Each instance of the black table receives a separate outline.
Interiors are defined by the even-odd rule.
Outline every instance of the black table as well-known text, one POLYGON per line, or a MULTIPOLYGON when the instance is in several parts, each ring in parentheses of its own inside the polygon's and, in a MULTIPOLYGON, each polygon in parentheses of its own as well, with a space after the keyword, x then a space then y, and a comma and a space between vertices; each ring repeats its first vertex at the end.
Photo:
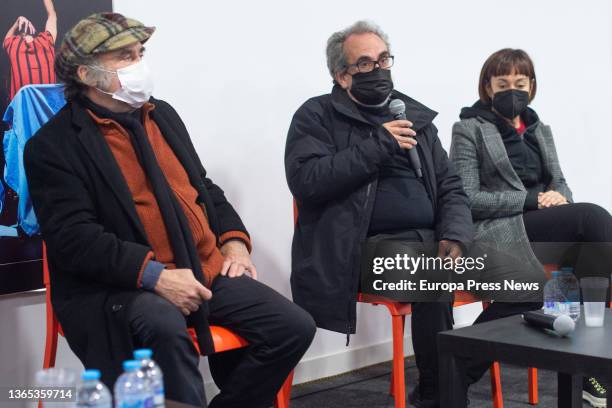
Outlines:
MULTIPOLYGON (((582 376, 595 377, 603 384, 612 385, 612 310, 606 309, 604 328, 592 328, 584 326, 584 310, 574 333, 564 338, 551 335, 527 325, 520 316, 514 316, 459 329, 439 333, 438 338, 440 373, 441 406, 447 408, 465 408, 467 389, 463 383, 466 361, 476 358, 504 362, 527 367, 535 367, 558 372, 558 407, 567 408, 582 407, 582 376)), ((608 407, 612 407, 612 388, 608 387, 608 407)))

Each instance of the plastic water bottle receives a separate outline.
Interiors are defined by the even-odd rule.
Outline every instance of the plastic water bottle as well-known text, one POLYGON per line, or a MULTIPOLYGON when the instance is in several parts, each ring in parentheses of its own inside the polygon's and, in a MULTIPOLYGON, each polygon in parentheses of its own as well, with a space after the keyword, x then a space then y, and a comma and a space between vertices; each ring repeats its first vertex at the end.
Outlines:
POLYGON ((580 310, 580 286, 578 281, 573 272, 573 268, 569 267, 561 267, 563 286, 565 293, 566 300, 568 307, 568 312, 570 317, 575 321, 579 319, 581 311, 580 310))
POLYGON ((145 378, 148 382, 154 394, 154 407, 159 408, 164 407, 164 390, 163 375, 161 369, 152 359, 152 349, 138 349, 134 351, 134 358, 140 361, 141 365, 140 369, 143 373, 145 378))
POLYGON ((553 271, 551 279, 545 284, 543 293, 544 299, 544 308, 543 306, 544 313, 557 316, 563 314, 568 314, 570 313, 565 311, 564 297, 562 293, 561 276, 561 271, 553 271))
POLYGON ((112 396, 107 388, 100 380, 101 374, 99 370, 85 370, 82 375, 82 383, 77 387, 76 406, 78 408, 112 408, 112 396))
POLYGON ((124 373, 118 379, 114 387, 115 401, 115 408, 153 408, 153 393, 144 377, 143 373, 140 370, 141 362, 136 360, 128 360, 123 363, 124 373))

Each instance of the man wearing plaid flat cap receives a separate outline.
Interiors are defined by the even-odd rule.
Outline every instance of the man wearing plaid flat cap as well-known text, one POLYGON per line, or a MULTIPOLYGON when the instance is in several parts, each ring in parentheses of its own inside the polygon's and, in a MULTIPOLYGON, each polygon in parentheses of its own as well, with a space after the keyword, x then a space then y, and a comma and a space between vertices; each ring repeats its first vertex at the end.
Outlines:
POLYGON ((202 377, 198 369, 199 354, 208 355, 213 377, 221 391, 210 403, 209 407, 268 407, 287 376, 310 345, 315 331, 313 320, 305 311, 257 280, 257 272, 250 258, 251 240, 241 220, 220 188, 209 179, 180 117, 168 103, 151 97, 153 83, 144 58, 144 45, 156 29, 116 13, 98 13, 85 18, 67 33, 55 59, 56 75, 65 85, 66 106, 29 141, 23 154, 32 200, 48 250, 53 306, 71 348, 87 368, 101 368, 104 382, 111 387, 121 371, 121 362, 131 358, 134 348, 149 347, 163 372, 166 398, 199 406, 206 406, 202 377), (229 328, 248 341, 248 347, 215 355, 208 323, 229 328))

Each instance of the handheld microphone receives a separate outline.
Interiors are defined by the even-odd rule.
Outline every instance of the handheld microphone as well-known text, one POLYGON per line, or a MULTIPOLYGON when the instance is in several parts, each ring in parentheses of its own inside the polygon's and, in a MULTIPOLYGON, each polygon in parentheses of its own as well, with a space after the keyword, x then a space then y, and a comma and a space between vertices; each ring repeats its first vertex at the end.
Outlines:
MULTIPOLYGON (((390 101, 389 107, 390 111, 396 120, 406 120, 405 109, 406 109, 405 104, 402 100, 398 99, 394 99, 390 101)), ((416 146, 408 150, 410 161, 413 168, 418 178, 422 178, 422 168, 420 159, 417 152, 416 146)))
POLYGON ((565 336, 575 330, 575 323, 568 315, 560 315, 558 316, 546 314, 541 311, 530 311, 523 313, 522 318, 528 323, 533 326, 550 330, 561 336, 565 336))

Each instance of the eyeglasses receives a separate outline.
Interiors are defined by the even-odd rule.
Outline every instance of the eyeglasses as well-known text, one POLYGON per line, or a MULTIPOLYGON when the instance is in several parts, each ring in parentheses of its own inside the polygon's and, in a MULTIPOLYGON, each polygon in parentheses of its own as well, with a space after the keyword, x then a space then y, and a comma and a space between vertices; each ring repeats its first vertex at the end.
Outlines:
MULTIPOLYGON (((350 71, 352 67, 356 68, 356 72, 362 73, 366 73, 374 70, 376 66, 380 67, 382 69, 388 69, 392 67, 394 63, 394 56, 390 55, 387 55, 380 57, 378 61, 366 60, 358 61, 357 63, 346 66, 346 72, 350 71)), ((352 73, 356 73, 354 69, 352 73)))

